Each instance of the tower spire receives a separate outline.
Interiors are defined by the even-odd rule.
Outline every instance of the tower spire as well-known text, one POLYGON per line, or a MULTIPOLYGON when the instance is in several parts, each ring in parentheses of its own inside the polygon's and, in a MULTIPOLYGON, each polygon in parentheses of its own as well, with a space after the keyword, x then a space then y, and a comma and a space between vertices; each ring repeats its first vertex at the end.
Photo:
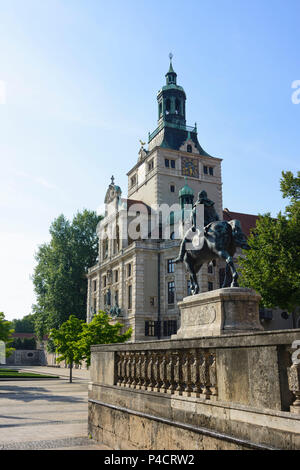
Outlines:
POLYGON ((176 85, 177 84, 176 81, 177 75, 173 68, 172 62, 173 56, 172 51, 171 53, 170 51, 169 56, 170 61, 169 70, 166 75, 166 84, 168 85, 172 84, 176 85))

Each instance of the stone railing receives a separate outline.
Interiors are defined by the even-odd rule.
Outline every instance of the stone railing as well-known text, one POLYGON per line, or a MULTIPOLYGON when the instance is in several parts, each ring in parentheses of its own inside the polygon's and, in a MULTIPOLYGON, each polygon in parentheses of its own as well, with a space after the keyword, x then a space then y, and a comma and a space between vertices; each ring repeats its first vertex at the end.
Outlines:
POLYGON ((121 351, 116 354, 115 359, 116 381, 115 385, 127 388, 173 394, 211 399, 217 399, 216 351, 211 349, 196 349, 177 350, 165 351, 167 350, 149 351, 121 351))

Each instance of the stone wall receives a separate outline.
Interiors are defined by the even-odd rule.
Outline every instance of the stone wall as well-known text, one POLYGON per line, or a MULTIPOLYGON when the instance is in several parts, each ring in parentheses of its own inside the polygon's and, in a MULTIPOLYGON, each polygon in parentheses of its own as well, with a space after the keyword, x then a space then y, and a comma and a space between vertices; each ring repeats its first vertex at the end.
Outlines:
POLYGON ((15 350, 10 356, 6 358, 6 365, 16 365, 33 366, 42 365, 44 362, 44 351, 42 350, 15 350))
POLYGON ((89 431, 94 438, 115 449, 270 449, 300 449, 300 408, 296 399, 299 376, 291 362, 291 344, 300 337, 300 330, 250 333, 195 339, 167 340, 117 345, 100 345, 92 347, 91 380, 89 388, 89 431))

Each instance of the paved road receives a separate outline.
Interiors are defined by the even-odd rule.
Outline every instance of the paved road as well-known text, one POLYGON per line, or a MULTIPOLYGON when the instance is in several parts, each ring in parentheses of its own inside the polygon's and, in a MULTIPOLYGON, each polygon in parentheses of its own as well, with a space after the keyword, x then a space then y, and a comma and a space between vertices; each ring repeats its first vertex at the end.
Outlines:
MULTIPOLYGON (((68 370, 45 368, 48 373, 52 372, 67 377, 63 378, 39 381, 0 381, 0 449, 49 449, 108 450, 106 446, 99 445, 87 438, 87 389, 89 377, 87 371, 74 372, 74 383, 70 384, 67 380, 68 370)), ((41 372, 41 367, 30 368, 41 372)))

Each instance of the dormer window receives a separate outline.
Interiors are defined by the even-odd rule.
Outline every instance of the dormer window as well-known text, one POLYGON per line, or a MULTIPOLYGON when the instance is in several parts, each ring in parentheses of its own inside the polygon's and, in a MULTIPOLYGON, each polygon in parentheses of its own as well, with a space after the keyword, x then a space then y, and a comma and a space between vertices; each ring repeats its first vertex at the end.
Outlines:
POLYGON ((131 180, 131 187, 135 186, 137 183, 137 178, 135 174, 133 177, 132 175, 130 182, 131 180))
POLYGON ((192 153, 192 147, 189 143, 187 146, 187 152, 192 153))
POLYGON ((153 171, 154 165, 154 160, 153 159, 149 162, 148 163, 148 171, 149 173, 152 169, 153 171))

